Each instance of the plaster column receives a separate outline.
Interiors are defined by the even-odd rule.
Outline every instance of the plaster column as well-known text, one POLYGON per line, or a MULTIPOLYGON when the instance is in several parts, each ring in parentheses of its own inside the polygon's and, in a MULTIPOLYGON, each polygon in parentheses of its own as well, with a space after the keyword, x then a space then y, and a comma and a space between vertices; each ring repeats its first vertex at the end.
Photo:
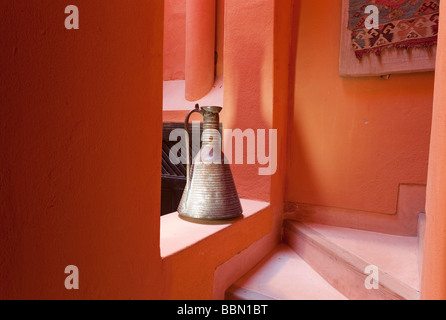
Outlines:
POLYGON ((185 68, 186 88, 186 99, 190 101, 195 101, 204 97, 211 89, 214 83, 215 63, 215 35, 216 13, 216 4, 215 0, 186 0, 186 64, 185 68))
POLYGON ((425 239, 421 294, 421 299, 446 299, 446 6, 441 4, 439 39, 438 43, 433 112, 433 117, 430 150, 429 168, 427 189, 426 208, 426 222, 425 239))

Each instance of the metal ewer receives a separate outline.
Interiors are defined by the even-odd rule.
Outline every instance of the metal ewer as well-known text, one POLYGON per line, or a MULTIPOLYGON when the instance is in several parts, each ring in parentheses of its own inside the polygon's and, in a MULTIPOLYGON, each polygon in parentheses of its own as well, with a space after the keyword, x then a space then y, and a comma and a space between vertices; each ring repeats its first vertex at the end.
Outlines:
POLYGON ((178 209, 179 216, 188 221, 200 223, 223 223, 228 220, 240 218, 243 212, 230 167, 221 149, 221 135, 219 129, 219 114, 223 108, 216 106, 209 106, 200 108, 198 103, 195 108, 188 114, 185 120, 187 160, 187 183, 180 203, 178 209), (189 147, 189 120, 191 115, 196 112, 201 114, 204 119, 202 141, 202 147, 191 163, 191 159, 189 147))

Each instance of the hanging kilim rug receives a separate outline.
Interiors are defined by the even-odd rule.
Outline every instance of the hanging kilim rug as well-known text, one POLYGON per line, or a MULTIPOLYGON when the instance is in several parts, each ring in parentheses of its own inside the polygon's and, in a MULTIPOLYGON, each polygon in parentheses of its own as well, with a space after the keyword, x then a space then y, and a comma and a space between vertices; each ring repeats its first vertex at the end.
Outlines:
POLYGON ((408 49, 416 47, 429 47, 437 43, 437 39, 439 15, 439 4, 440 0, 349 0, 349 28, 352 32, 352 45, 357 58, 360 59, 366 54, 371 53, 378 55, 384 50, 390 48, 403 48, 408 49), (367 29, 365 23, 370 14, 365 13, 367 5, 375 5, 379 10, 379 29, 367 29))

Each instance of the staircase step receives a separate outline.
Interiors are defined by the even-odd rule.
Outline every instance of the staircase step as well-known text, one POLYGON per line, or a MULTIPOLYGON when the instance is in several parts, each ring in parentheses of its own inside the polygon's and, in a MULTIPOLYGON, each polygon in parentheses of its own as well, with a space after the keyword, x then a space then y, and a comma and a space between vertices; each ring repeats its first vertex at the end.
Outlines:
POLYGON ((419 300, 418 242, 417 237, 408 237, 391 235, 367 231, 286 220, 284 224, 284 241, 316 271, 336 289, 350 299, 364 299, 381 300, 398 299, 419 300), (369 274, 365 272, 367 266, 377 267, 379 271, 378 289, 367 289, 365 283, 370 281, 369 274))
POLYGON ((300 257, 288 246, 284 244, 280 244, 266 257, 255 267, 226 291, 226 300, 345 300, 347 298, 335 289, 317 273, 300 257))

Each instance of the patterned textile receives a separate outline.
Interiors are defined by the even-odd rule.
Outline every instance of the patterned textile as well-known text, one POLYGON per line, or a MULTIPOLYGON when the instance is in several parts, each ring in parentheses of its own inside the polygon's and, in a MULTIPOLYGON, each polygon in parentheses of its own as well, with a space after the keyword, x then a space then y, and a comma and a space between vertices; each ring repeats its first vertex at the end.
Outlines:
POLYGON ((361 59, 363 55, 372 52, 378 55, 384 50, 388 48, 403 48, 407 49, 415 47, 428 47, 437 43, 437 39, 439 15, 439 4, 440 0, 349 0, 349 28, 352 32, 352 45, 357 58, 361 59), (379 29, 372 29, 368 30, 365 26, 365 22, 369 15, 365 13, 365 8, 369 5, 375 5, 379 10, 379 29))

